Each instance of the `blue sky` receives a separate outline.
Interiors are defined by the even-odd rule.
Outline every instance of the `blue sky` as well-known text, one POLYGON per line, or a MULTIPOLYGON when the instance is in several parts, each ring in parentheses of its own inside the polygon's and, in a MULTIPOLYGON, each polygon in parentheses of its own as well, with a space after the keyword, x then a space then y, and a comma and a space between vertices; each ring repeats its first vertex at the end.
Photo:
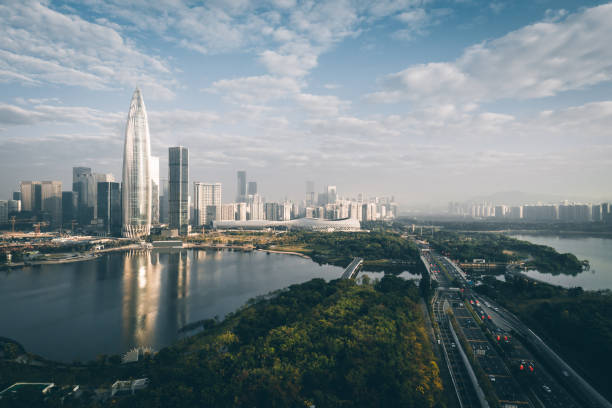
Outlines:
POLYGON ((36 2, 0 0, 0 192, 6 197, 22 179, 60 179, 69 190, 72 166, 87 165, 99 172, 121 173, 123 133, 132 91, 140 85, 148 109, 153 153, 161 157, 161 173, 165 174, 168 146, 181 144, 190 148, 190 180, 224 182, 224 199, 229 202, 235 194, 235 170, 245 169, 267 199, 303 198, 305 180, 314 179, 318 191, 326 184, 337 184, 340 195, 355 196, 358 192, 395 196, 404 204, 442 203, 500 191, 518 190, 584 200, 611 199, 609 177, 612 160, 612 48, 612 4, 600 1, 516 1, 438 0, 301 2, 292 0, 250 1, 57 1, 36 2))

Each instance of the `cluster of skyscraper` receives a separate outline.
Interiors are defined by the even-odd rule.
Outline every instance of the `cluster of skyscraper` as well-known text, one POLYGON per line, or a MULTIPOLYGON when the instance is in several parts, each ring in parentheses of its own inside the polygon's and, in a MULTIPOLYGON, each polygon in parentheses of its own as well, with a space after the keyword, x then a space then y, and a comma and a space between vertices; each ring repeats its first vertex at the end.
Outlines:
POLYGON ((576 203, 565 201, 561 203, 555 204, 519 205, 513 206, 488 203, 463 203, 453 202, 449 203, 449 214, 462 217, 481 218, 495 218, 513 220, 535 221, 584 222, 597 222, 612 223, 612 204, 608 203, 595 204, 587 203, 576 203))
POLYGON ((159 157, 151 156, 150 138, 147 115, 142 93, 136 88, 131 101, 125 131, 122 179, 120 183, 115 180, 112 174, 96 173, 89 167, 73 167, 72 191, 62 191, 62 183, 58 181, 21 181, 20 191, 13 194, 13 200, 0 201, 0 224, 8 222, 10 216, 18 218, 20 222, 43 222, 54 228, 62 227, 73 230, 78 226, 84 231, 109 235, 139 238, 150 234, 152 226, 168 225, 169 235, 187 235, 192 229, 199 230, 212 225, 213 221, 288 221, 298 218, 334 220, 349 219, 365 221, 397 217, 398 207, 392 198, 367 198, 362 193, 356 198, 343 198, 337 195, 336 186, 327 186, 325 190, 317 195, 314 190, 314 182, 306 182, 306 198, 301 202, 266 202, 259 193, 257 182, 247 180, 246 170, 237 171, 237 189, 235 202, 223 204, 221 183, 193 182, 193 197, 189 193, 189 155, 186 147, 170 147, 168 153, 168 179, 160 179, 159 157))

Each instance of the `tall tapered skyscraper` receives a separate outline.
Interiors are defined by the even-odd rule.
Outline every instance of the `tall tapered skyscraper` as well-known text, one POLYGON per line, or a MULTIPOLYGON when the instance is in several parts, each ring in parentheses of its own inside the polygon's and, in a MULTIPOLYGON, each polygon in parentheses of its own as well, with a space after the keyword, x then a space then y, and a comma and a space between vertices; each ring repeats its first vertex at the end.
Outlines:
POLYGON ((133 94, 128 115, 125 136, 122 183, 122 236, 132 238, 138 238, 150 234, 152 203, 152 196, 150 156, 150 140, 146 110, 141 91, 137 88, 133 94))

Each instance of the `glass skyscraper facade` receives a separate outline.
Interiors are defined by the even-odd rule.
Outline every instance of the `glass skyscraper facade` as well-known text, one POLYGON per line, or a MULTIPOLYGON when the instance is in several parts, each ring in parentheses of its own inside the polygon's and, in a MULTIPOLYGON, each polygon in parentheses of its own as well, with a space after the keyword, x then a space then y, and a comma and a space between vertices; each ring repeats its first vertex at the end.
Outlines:
POLYGON ((134 93, 130 105, 125 134, 122 182, 122 236, 132 238, 137 238, 149 235, 151 223, 152 197, 150 155, 150 140, 146 110, 141 91, 137 88, 134 93))
POLYGON ((99 182, 97 185, 97 219, 103 222, 103 227, 106 234, 116 236, 121 233, 121 203, 120 184, 116 182, 99 182))
POLYGON ((246 202, 247 190, 246 171, 238 171, 237 174, 237 194, 236 201, 239 202, 246 202))
POLYGON ((169 147, 169 176, 168 180, 169 188, 169 227, 172 229, 177 229, 180 235, 187 235, 189 231, 189 211, 188 178, 188 149, 184 147, 169 147))

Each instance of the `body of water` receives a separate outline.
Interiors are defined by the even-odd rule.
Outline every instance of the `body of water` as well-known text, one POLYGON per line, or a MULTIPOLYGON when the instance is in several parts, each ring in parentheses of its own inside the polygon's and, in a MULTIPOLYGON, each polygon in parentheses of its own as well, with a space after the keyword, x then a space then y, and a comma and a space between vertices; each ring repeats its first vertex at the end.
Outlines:
POLYGON ((556 275, 540 272, 536 270, 528 270, 525 274, 539 280, 566 287, 581 287, 588 290, 612 289, 612 238, 547 235, 541 235, 513 234, 512 237, 538 244, 550 246, 561 253, 571 253, 581 260, 588 260, 591 268, 575 276, 562 274, 556 275))
POLYGON ((342 268, 331 266, 320 266, 308 259, 282 254, 250 253, 223 251, 187 250, 154 250, 110 253, 89 261, 25 267, 8 271, 0 271, 0 336, 9 337, 21 343, 29 351, 47 358, 62 361, 91 360, 100 354, 116 354, 125 352, 135 346, 150 346, 157 350, 172 343, 179 337, 178 330, 188 323, 217 316, 221 318, 240 307, 250 298, 314 278, 335 279, 341 276, 342 268))

